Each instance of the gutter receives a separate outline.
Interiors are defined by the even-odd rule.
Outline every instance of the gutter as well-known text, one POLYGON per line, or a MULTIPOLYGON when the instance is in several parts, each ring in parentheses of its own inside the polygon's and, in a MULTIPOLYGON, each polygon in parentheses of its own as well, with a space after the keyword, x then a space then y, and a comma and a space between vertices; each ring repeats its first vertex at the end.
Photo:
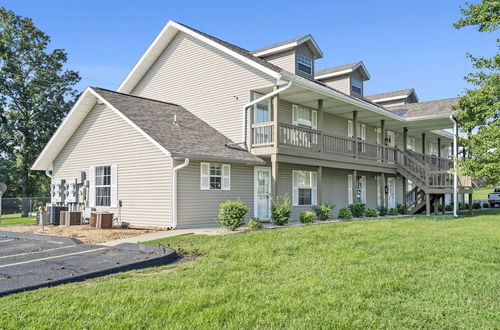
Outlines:
POLYGON ((454 217, 458 217, 458 175, 457 171, 458 149, 457 141, 458 131, 458 126, 457 122, 454 118, 453 115, 450 115, 450 119, 453 123, 454 124, 453 133, 454 131, 453 138, 453 146, 454 166, 454 170, 453 193, 453 215, 454 217))
POLYGON ((172 224, 170 228, 171 229, 175 229, 177 226, 177 171, 185 167, 189 164, 190 160, 189 158, 185 158, 183 163, 173 168, 172 175, 172 224))
POLYGON ((257 99, 245 104, 243 107, 243 130, 242 142, 239 142, 227 143, 226 146, 236 145, 243 144, 246 150, 247 148, 247 108, 248 108, 258 103, 271 97, 284 91, 292 86, 293 82, 289 80, 288 84, 283 87, 273 91, 257 99))

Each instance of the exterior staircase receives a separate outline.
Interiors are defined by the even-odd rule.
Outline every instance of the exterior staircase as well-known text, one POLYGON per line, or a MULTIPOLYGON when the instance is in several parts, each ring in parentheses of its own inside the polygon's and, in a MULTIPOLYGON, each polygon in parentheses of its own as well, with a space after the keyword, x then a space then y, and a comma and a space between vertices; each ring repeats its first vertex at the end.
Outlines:
MULTIPOLYGON (((396 163, 399 174, 412 182, 415 187, 404 196, 408 213, 413 214, 419 213, 427 209, 427 213, 430 214, 430 206, 431 202, 438 203, 440 198, 447 194, 453 193, 453 185, 454 175, 449 170, 453 165, 451 161, 444 159, 431 156, 418 157, 418 154, 408 151, 398 150, 398 158, 396 163)), ((472 193, 472 183, 470 177, 464 176, 458 176, 458 187, 459 193, 472 193)))

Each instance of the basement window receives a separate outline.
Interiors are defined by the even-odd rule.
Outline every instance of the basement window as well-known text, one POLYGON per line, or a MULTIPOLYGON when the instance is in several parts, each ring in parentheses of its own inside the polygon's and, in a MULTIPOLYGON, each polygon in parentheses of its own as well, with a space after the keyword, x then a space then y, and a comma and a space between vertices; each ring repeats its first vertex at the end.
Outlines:
POLYGON ((297 60, 297 70, 308 74, 312 74, 312 60, 309 58, 303 55, 298 55, 297 60))

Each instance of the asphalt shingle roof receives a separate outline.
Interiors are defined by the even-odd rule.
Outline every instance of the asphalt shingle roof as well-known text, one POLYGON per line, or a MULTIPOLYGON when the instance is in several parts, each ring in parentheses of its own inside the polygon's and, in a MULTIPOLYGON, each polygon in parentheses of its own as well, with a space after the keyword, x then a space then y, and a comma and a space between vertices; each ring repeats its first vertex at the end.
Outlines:
POLYGON ((392 112, 405 118, 419 117, 426 116, 447 114, 451 114, 455 111, 451 108, 458 103, 460 98, 456 97, 457 98, 450 98, 425 102, 411 103, 399 106, 397 109, 391 108, 391 112, 392 112))
POLYGON ((214 128, 181 106, 174 104, 112 91, 100 88, 91 87, 95 91, 153 139, 167 150, 174 156, 187 157, 210 160, 217 159, 246 163, 264 163, 264 161, 247 151, 226 146, 231 140, 226 137, 214 128), (174 115, 176 116, 177 124, 174 124, 174 115))
POLYGON ((365 96, 365 98, 372 100, 374 100, 392 97, 401 96, 408 96, 413 90, 411 87, 410 89, 406 89, 395 91, 382 93, 365 96))
POLYGON ((315 73, 315 77, 323 75, 337 72, 345 70, 350 69, 359 64, 361 62, 357 61, 359 62, 355 62, 334 67, 317 71, 315 73))
POLYGON ((308 34, 303 36, 295 38, 285 41, 275 44, 264 47, 256 50, 250 51, 251 54, 259 53, 260 52, 277 47, 291 43, 296 42, 310 35, 308 34))

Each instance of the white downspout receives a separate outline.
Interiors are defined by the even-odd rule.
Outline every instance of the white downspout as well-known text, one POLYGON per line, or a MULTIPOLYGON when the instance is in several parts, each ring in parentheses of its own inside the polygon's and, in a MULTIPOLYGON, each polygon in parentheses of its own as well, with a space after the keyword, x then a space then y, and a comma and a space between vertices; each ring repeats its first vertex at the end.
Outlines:
POLYGON ((50 172, 52 172, 48 170, 46 171, 45 172, 46 176, 50 178, 52 181, 53 179, 52 173, 51 175, 50 172))
POLYGON ((453 134, 453 143, 454 169, 453 192, 453 216, 456 217, 458 216, 458 175, 457 171, 458 149, 457 139, 458 133, 458 125, 456 121, 453 116, 454 115, 450 115, 450 120, 454 123, 453 134))
POLYGON ((171 229, 175 229, 177 226, 177 171, 185 167, 189 164, 190 160, 189 158, 185 158, 183 163, 173 168, 172 175, 172 222, 171 229))
POLYGON ((259 98, 248 103, 243 106, 243 131, 242 142, 237 142, 227 144, 229 145, 234 145, 243 144, 246 149, 247 139, 247 108, 248 108, 258 103, 271 97, 284 91, 292 86, 293 82, 289 80, 288 84, 283 87, 273 91, 259 98))

